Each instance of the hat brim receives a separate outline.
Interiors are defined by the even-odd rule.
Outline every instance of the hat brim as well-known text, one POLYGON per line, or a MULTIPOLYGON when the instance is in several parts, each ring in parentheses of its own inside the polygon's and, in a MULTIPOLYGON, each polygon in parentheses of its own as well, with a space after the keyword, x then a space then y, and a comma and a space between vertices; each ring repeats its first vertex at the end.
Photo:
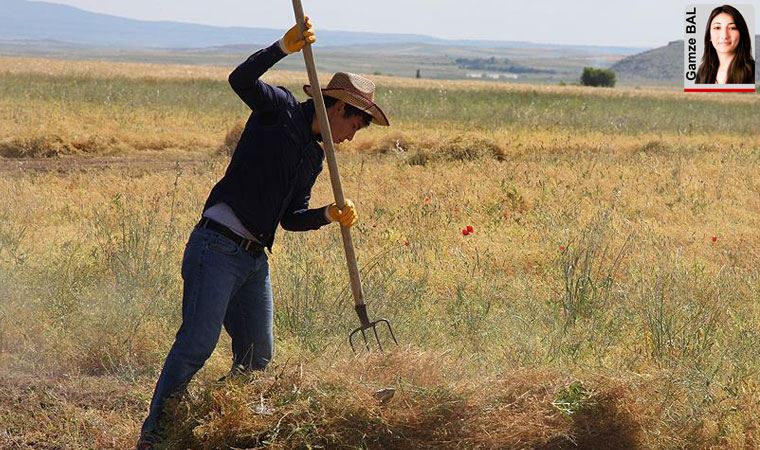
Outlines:
MULTIPOLYGON (((386 115, 379 106, 372 102, 343 88, 327 89, 322 89, 323 95, 333 97, 357 108, 371 115, 372 117, 372 123, 382 126, 389 126, 389 122, 386 115)), ((313 90, 311 85, 304 85, 303 90, 309 97, 313 97, 313 90)))

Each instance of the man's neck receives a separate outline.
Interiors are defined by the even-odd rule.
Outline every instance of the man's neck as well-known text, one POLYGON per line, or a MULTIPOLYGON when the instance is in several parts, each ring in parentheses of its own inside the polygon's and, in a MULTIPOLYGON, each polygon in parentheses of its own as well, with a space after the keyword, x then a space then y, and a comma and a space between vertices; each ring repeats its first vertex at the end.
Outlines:
POLYGON ((317 115, 315 114, 312 120, 311 127, 311 131, 313 136, 319 136, 320 134, 320 128, 318 120, 317 115))

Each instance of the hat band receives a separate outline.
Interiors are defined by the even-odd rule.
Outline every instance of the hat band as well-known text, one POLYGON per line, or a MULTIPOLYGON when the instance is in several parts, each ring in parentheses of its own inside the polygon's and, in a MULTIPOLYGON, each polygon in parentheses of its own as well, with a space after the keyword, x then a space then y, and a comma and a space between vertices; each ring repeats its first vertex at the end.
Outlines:
POLYGON ((373 104, 374 104, 374 100, 371 98, 367 97, 364 93, 360 91, 350 90, 345 88, 339 87, 335 87, 331 88, 329 86, 321 90, 326 91, 331 91, 338 90, 351 94, 355 95, 360 98, 373 104))

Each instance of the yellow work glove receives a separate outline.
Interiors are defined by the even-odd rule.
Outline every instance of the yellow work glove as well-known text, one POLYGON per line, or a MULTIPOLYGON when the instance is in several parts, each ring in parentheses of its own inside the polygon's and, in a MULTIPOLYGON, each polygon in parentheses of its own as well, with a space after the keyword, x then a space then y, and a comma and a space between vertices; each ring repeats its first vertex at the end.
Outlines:
POLYGON ((331 222, 339 222, 344 227, 352 227, 358 220, 358 215, 354 203, 350 200, 346 198, 343 210, 339 209, 336 203, 333 203, 326 208, 326 217, 331 222))
POLYGON ((309 18, 305 16, 305 31, 301 34, 298 24, 295 25, 286 32, 279 42, 280 47, 287 55, 295 52, 301 51, 306 42, 313 44, 316 40, 313 26, 309 18))

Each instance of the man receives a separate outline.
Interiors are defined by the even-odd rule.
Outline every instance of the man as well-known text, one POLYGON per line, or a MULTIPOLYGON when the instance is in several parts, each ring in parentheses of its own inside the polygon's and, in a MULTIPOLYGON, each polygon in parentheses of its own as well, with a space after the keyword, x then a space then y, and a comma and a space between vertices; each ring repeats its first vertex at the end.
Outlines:
MULTIPOLYGON (((214 350, 223 326, 232 338, 233 372, 265 369, 272 356, 273 346, 272 326, 273 304, 266 250, 271 250, 277 225, 292 231, 315 230, 331 222, 339 222, 341 226, 352 227, 358 218, 354 205, 349 199, 342 210, 334 203, 323 208, 309 209, 311 189, 323 166, 324 149, 317 143, 323 139, 312 99, 300 104, 286 88, 272 86, 260 80, 260 76, 288 54, 300 51, 307 41, 312 44, 316 40, 312 24, 307 18, 304 33, 295 25, 277 43, 254 54, 234 70, 228 78, 232 88, 253 111, 250 116, 224 176, 213 188, 204 207, 202 218, 191 234, 183 257, 182 274, 184 282, 182 311, 183 321, 156 385, 148 416, 143 425, 138 449, 150 448, 160 435, 159 422, 166 399, 182 391, 214 350)), ((372 123, 388 126, 387 117, 374 102, 374 84, 362 76, 337 72, 323 92, 334 143, 351 140, 356 132, 372 123)), ((311 86, 304 86, 305 93, 312 96, 311 86)))

